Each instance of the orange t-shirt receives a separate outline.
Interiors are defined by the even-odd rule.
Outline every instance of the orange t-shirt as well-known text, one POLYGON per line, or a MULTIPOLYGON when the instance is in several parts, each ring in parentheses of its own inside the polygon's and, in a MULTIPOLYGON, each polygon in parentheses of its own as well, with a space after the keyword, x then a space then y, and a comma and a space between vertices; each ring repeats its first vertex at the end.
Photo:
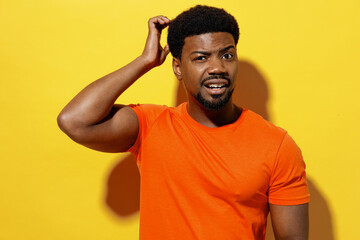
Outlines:
POLYGON ((275 126, 251 111, 244 109, 237 121, 231 124, 216 128, 208 128, 195 121, 187 112, 186 103, 175 108, 153 105, 129 105, 138 115, 140 128, 136 143, 128 150, 136 155, 141 177, 140 204, 140 240, 173 240, 184 239, 217 240, 222 239, 231 240, 264 239, 268 212, 268 203, 282 205, 294 205, 308 203, 309 197, 305 174, 305 165, 300 150, 286 131, 275 126))

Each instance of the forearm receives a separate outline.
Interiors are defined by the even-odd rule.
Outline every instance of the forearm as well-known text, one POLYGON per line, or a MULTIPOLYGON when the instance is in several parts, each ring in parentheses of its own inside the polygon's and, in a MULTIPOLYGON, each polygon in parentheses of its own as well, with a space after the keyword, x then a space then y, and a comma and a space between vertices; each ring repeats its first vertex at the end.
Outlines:
POLYGON ((151 69, 151 65, 144 57, 140 56, 125 66, 105 76, 90 84, 72 99, 61 112, 58 118, 59 125, 65 132, 67 128, 82 127, 90 126, 96 124, 105 118, 110 112, 117 98, 140 77, 151 69))

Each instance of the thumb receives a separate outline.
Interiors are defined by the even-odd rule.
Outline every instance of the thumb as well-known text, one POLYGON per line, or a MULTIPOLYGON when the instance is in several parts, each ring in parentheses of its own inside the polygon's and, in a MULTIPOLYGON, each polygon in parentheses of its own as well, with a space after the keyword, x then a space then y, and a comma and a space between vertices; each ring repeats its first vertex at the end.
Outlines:
POLYGON ((160 55, 160 63, 162 64, 165 60, 170 51, 169 46, 168 44, 167 44, 162 51, 160 55))

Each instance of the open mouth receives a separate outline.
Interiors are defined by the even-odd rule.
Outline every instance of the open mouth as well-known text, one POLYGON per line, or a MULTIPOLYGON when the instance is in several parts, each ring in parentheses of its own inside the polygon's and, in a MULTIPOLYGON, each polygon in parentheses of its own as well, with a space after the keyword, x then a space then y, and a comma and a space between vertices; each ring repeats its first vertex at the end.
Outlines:
POLYGON ((217 95, 220 96, 224 94, 229 86, 231 82, 229 78, 225 76, 211 76, 211 78, 204 79, 201 83, 201 87, 202 85, 206 90, 208 94, 213 96, 217 95))
POLYGON ((204 87, 207 91, 209 95, 214 95, 212 96, 218 95, 219 97, 226 92, 227 88, 230 86, 229 81, 221 79, 222 80, 216 79, 212 80, 205 81, 203 85, 204 87))
POLYGON ((209 83, 211 84, 207 84, 203 85, 207 88, 212 89, 220 89, 228 86, 226 85, 228 84, 222 83, 209 83))

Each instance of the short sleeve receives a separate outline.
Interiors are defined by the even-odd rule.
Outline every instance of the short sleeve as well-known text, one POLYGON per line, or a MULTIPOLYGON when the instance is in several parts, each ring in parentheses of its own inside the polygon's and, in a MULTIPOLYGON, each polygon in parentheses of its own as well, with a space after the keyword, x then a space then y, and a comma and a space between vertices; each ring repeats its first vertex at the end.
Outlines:
POLYGON ((146 136, 147 131, 149 128, 160 114, 168 107, 163 105, 143 104, 129 104, 131 105, 127 105, 136 113, 139 123, 139 132, 136 140, 134 144, 126 151, 132 153, 136 156, 138 156, 140 151, 142 139, 146 136))
POLYGON ((269 203, 279 205, 295 205, 307 203, 309 202, 309 194, 306 180, 305 163, 303 159, 301 151, 292 138, 286 133, 279 148, 276 158, 273 170, 268 193, 268 199, 269 203))

